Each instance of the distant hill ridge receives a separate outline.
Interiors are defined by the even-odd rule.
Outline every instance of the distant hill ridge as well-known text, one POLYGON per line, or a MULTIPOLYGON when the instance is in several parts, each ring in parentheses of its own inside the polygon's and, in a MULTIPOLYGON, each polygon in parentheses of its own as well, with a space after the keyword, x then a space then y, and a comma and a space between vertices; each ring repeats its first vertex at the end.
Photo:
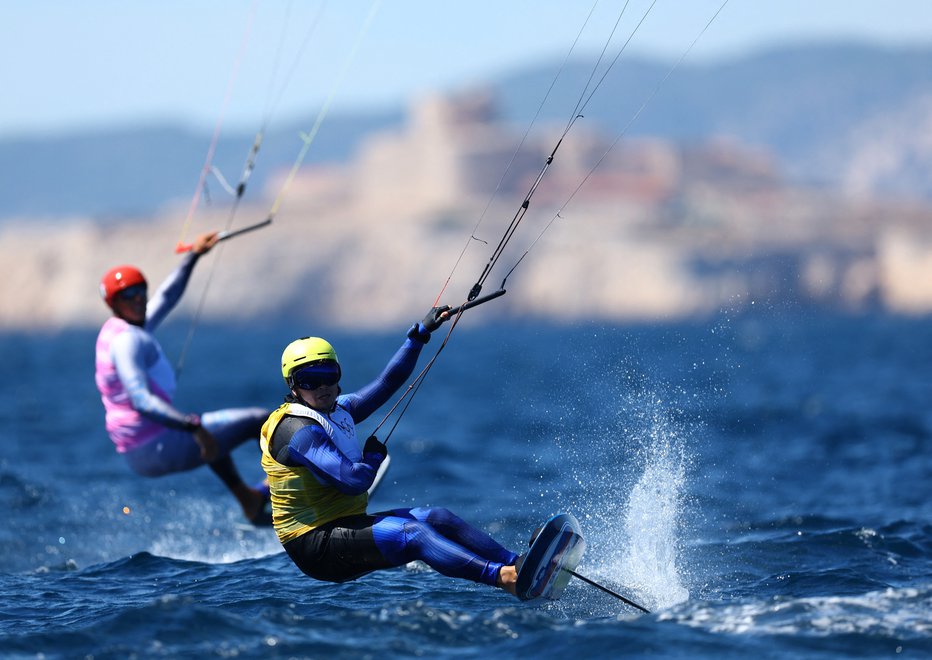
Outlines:
MULTIPOLYGON (((681 142, 698 141, 722 135, 771 150, 791 179, 861 194, 932 199, 932 178, 925 175, 932 163, 932 145, 917 136, 932 135, 932 48, 884 48, 850 43, 796 46, 768 50, 716 64, 680 66, 628 132, 629 136, 650 135, 681 142)), ((91 216, 104 221, 107 217, 146 216, 167 202, 191 197, 210 137, 175 126, 142 126, 65 135, 0 139, 0 170, 4 187, 0 199, 0 218, 91 216)), ((621 58, 586 110, 585 119, 611 133, 620 132, 669 69, 670 63, 621 58)), ((392 108, 364 115, 333 115, 327 120, 308 157, 309 163, 346 161, 366 134, 401 124, 403 108, 392 108)), ((509 73, 489 82, 506 120, 525 126, 535 112, 557 69, 551 62, 509 73)), ((250 189, 259 191, 274 172, 290 165, 299 147, 296 135, 305 125, 277 126, 267 134, 250 189)), ((566 120, 593 63, 575 60, 565 69, 541 115, 544 120, 566 120)), ((234 182, 253 140, 253 134, 227 134, 221 139, 214 162, 234 182)))

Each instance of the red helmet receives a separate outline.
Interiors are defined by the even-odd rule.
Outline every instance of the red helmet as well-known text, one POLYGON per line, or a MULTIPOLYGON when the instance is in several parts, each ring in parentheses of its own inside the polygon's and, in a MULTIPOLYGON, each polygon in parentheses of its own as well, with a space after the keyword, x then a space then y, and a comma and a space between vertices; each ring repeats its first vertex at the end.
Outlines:
POLYGON ((147 281, 141 271, 134 267, 129 265, 123 265, 112 268, 105 273, 100 282, 99 289, 101 296, 108 306, 112 307, 113 301, 113 297, 120 291, 138 284, 147 285, 147 281))

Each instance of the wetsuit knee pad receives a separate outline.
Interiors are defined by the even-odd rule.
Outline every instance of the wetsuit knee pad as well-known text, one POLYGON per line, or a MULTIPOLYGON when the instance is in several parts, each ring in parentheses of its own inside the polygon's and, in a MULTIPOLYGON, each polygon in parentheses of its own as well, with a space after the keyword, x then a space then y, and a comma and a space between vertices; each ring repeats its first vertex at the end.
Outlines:
POLYGON ((394 517, 388 517, 378 520, 372 527, 373 539, 376 546, 387 559, 400 563, 406 563, 419 558, 417 548, 418 540, 428 528, 427 524, 416 520, 394 517))
POLYGON ((465 525, 463 520, 446 508, 440 507, 432 507, 428 509, 426 521, 433 526, 438 527, 447 527, 460 528, 465 525))

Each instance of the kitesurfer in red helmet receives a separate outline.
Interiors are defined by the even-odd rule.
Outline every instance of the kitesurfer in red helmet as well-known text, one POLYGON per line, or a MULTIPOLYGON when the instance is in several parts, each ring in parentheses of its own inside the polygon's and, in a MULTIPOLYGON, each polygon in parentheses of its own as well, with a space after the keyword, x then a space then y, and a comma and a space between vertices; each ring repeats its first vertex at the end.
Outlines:
POLYGON ((126 265, 114 267, 102 276, 99 293, 114 314, 104 323, 96 343, 96 381, 106 413, 106 428, 119 453, 123 455, 131 469, 142 476, 153 477, 190 470, 207 464, 237 499, 247 519, 259 526, 272 524, 267 489, 245 485, 230 455, 231 450, 251 439, 258 439, 261 427, 269 411, 263 408, 233 408, 200 413, 185 413, 174 407, 172 402, 176 386, 175 373, 153 332, 180 300, 198 258, 209 251, 218 241, 217 231, 198 236, 180 264, 150 297, 147 280, 139 269, 126 265))

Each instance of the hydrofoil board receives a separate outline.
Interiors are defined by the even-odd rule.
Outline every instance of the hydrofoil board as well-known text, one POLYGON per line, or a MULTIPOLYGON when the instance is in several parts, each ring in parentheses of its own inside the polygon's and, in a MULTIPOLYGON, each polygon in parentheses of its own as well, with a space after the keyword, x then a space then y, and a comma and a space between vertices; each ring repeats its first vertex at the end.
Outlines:
POLYGON ((571 514, 563 513, 554 516, 544 523, 531 541, 530 547, 518 569, 516 593, 519 599, 526 601, 542 598, 553 600, 558 600, 569 581, 582 556, 586 546, 579 524, 571 514))

